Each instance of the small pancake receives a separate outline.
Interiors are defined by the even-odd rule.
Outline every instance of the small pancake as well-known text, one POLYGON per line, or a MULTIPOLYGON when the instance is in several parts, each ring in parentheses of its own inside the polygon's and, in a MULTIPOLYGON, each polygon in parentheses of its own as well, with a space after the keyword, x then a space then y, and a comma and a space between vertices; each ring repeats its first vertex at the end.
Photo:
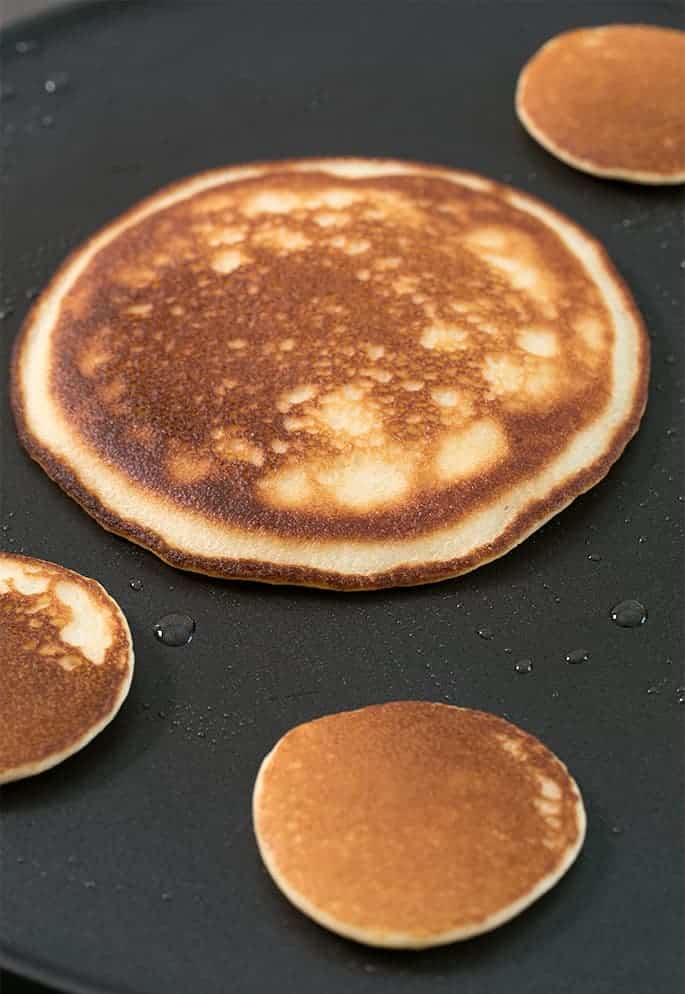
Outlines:
POLYGON ((129 629, 120 608, 98 583, 61 566, 36 559, 0 552, 0 617, 3 629, 0 653, 0 784, 37 774, 57 764, 85 746, 112 720, 126 697, 132 678, 134 659, 129 629))
POLYGON ((13 404, 20 436, 31 456, 102 525, 152 550, 172 565, 218 576, 356 589, 419 583, 461 574, 506 552, 602 477, 637 429, 647 394, 648 346, 639 313, 602 249, 589 235, 537 200, 472 174, 392 161, 307 160, 229 168, 194 177, 155 195, 100 232, 65 263, 27 319, 13 356, 13 404))
POLYGON ((533 138, 567 164, 594 175, 650 184, 669 184, 685 182, 685 32, 643 24, 617 24, 601 27, 576 29, 559 35, 547 42, 529 61, 520 74, 516 94, 516 107, 519 119, 533 138))
POLYGON ((492 929, 512 918, 552 887, 574 862, 585 836, 585 813, 578 788, 563 764, 534 737, 493 714, 430 702, 403 701, 327 716, 296 727, 283 736, 261 765, 253 794, 254 827, 261 856, 275 883, 292 903, 318 923, 342 935, 370 945, 419 949, 463 939, 492 929))

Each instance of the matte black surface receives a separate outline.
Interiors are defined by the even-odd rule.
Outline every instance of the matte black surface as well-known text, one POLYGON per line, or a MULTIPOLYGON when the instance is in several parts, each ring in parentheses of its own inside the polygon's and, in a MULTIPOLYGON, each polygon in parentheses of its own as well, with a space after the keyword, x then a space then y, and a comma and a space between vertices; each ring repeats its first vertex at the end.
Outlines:
POLYGON ((100 579, 124 607, 134 632, 138 664, 131 695, 116 722, 83 752, 48 774, 2 789, 2 956, 6 966, 73 990, 177 994, 285 991, 300 994, 512 994, 674 994, 683 984, 683 704, 678 704, 683 642, 683 233, 681 192, 593 180, 560 164, 528 139, 513 115, 513 87, 521 63, 549 36, 572 25, 623 20, 679 24, 680 4, 457 2, 123 4, 74 10, 6 32, 1 69, 17 94, 3 105, 2 292, 15 308, 0 324, 3 382, 11 343, 28 305, 25 293, 42 285, 68 249, 130 204, 170 180, 216 165, 265 157, 348 154, 401 156, 467 167, 529 190, 567 212, 604 241, 645 314, 654 347, 651 397, 643 429, 607 480, 505 558, 464 578, 424 588, 352 595, 226 583, 174 572, 155 557, 103 531, 53 485, 17 444, 6 401, 2 404, 2 544, 53 560, 100 579), (590 827, 581 860, 557 888, 516 921, 479 940, 418 954, 376 952, 328 934, 289 906, 261 868, 251 831, 249 798, 258 763, 286 728, 316 715, 390 698, 439 699, 502 713, 540 737, 567 762, 585 793, 590 827), (174 609, 188 612, 198 621, 195 637, 186 648, 167 648, 153 638, 153 622, 174 609), (618 629, 608 617, 613 604, 631 596, 647 604, 650 619, 640 629, 618 629), (69 73, 69 85, 51 96, 42 83, 56 71, 69 73), (568 666, 567 651, 588 648, 590 661, 568 666), (38 51, 17 55, 15 41, 36 39, 38 51), (517 675, 514 662, 531 657, 533 673, 517 675), (477 637, 479 625, 493 629, 491 641, 477 637))

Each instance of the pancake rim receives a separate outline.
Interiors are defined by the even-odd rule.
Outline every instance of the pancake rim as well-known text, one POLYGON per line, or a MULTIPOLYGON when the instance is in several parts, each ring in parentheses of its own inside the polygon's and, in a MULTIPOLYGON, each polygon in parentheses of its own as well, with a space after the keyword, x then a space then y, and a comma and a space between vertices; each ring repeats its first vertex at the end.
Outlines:
MULTIPOLYGON (((366 945, 384 948, 419 950, 449 944, 489 932, 514 918, 555 886, 575 862, 584 844, 587 826, 587 818, 581 792, 575 779, 561 759, 538 738, 507 719, 501 719, 540 743, 563 769, 577 795, 575 809, 578 831, 578 841, 565 852, 556 869, 542 878, 523 896, 480 922, 441 932, 429 937, 419 938, 408 933, 358 928, 339 921, 320 909, 286 882, 277 870, 275 860, 260 838, 256 827, 257 809, 263 790, 264 775, 284 738, 298 728, 329 717, 357 712, 382 705, 364 706, 311 719, 294 726, 284 733, 261 762, 252 792, 252 811, 253 831, 260 856, 273 883, 296 908, 318 924, 339 935, 366 945)), ((434 701, 421 701, 460 711, 468 711, 499 718, 491 712, 434 701)), ((386 703, 418 703, 412 700, 385 702, 386 703)))
POLYGON ((570 153, 551 138, 545 130, 537 126, 524 106, 524 96, 523 92, 527 79, 527 73, 533 61, 549 46, 565 35, 574 33, 578 31, 617 27, 663 27, 659 25, 620 22, 615 24, 591 25, 573 28, 559 33, 550 38, 535 51, 525 63, 519 72, 515 92, 515 108, 518 119, 530 136, 549 153, 565 164, 582 172, 604 179, 613 179, 647 185, 677 185, 685 183, 685 169, 673 173, 659 172, 648 170, 633 170, 618 166, 602 166, 595 164, 592 159, 570 153))
POLYGON ((57 567, 60 572, 95 585, 113 612, 114 618, 120 622, 122 631, 126 639, 127 655, 126 675, 120 686, 114 703, 108 714, 92 725, 78 738, 73 740, 69 746, 61 750, 51 753, 43 759, 8 768, 3 772, 0 768, 0 785, 9 783, 37 775, 56 766, 81 750, 106 728, 117 715, 128 695, 132 682, 135 663, 135 658, 131 633, 127 620, 120 606, 98 581, 60 564, 35 557, 0 550, 0 559, 12 559, 41 565, 52 571, 57 567))
MULTIPOLYGON (((100 229, 67 257, 28 314, 12 351, 11 401, 20 440, 33 460, 103 527, 151 551, 172 566, 223 578, 299 584, 331 589, 362 590, 426 583, 462 574, 505 554, 605 476, 637 429, 646 404, 649 369, 649 344, 642 318, 631 295, 600 242, 558 211, 528 194, 470 172, 394 159, 347 158, 277 160, 215 169, 188 177, 153 193, 100 229), (630 396, 608 420, 603 432, 608 441, 592 445, 593 460, 547 484, 538 498, 525 497, 504 524, 498 522, 491 537, 459 554, 412 561, 401 538, 393 561, 374 571, 330 566, 316 564, 309 549, 302 553, 303 542, 278 536, 275 541, 280 558, 264 556, 187 551, 172 544, 157 526, 160 516, 149 512, 157 497, 109 466, 105 469, 111 482, 129 490, 155 526, 127 517, 125 507, 107 506, 102 495, 84 483, 75 465, 57 454, 49 441, 32 431, 30 405, 23 383, 24 360, 41 328, 49 338, 54 324, 50 309, 57 315, 61 298, 99 250, 147 215, 220 184, 259 176, 274 171, 321 171, 340 176, 425 175, 449 180, 460 186, 489 190, 537 217, 557 234, 597 287, 610 312, 617 336, 621 329, 631 342, 622 341, 631 366, 630 396)), ((419 537, 443 542, 462 525, 440 526, 419 537)), ((251 544, 265 536, 223 528, 224 547, 249 535, 251 544)), ((173 508, 184 520, 206 528, 206 519, 187 509, 173 508)), ((355 541, 336 540, 337 555, 348 554, 355 541)), ((102 457, 90 448, 98 473, 104 472, 102 457)), ((72 431, 81 449, 90 447, 72 431)), ((553 459, 558 462, 567 450, 562 449, 553 459)), ((617 403, 615 390, 608 405, 617 403)), ((167 506, 160 515, 171 517, 167 506)))

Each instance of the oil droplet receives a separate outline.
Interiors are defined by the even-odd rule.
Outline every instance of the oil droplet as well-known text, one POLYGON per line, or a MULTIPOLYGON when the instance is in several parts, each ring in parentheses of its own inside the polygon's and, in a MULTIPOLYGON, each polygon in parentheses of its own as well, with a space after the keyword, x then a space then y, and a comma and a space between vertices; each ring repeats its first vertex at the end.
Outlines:
POLYGON ((681 704, 685 703, 685 687, 677 687, 676 690, 676 698, 678 703, 681 704))
POLYGON ((83 881, 83 886, 88 889, 93 889, 96 885, 94 880, 85 880, 87 881, 83 881))
POLYGON ((593 562, 597 562, 601 561, 601 557, 599 554, 595 553, 590 553, 587 557, 588 560, 593 562))
MULTIPOLYGON (((42 127, 49 128, 53 126, 54 122, 54 117, 51 115, 44 115, 41 119, 41 123, 42 127)), ((32 299, 31 297, 27 299, 32 299)))
POLYGON ((617 604, 611 611, 611 618, 614 623, 621 627, 629 628, 638 627, 646 622, 648 613, 646 607, 638 601, 633 599, 628 599, 617 604))
POLYGON ((27 300, 31 300, 35 299, 38 295, 39 292, 37 287, 31 287, 25 290, 25 296, 27 300))
POLYGON ((528 674, 532 672, 533 668, 533 662, 529 659, 523 659, 516 663, 514 668, 517 673, 522 674, 528 674))
POLYGON ((611 827, 611 833, 614 835, 619 835, 623 834, 623 830, 624 831, 622 827, 618 825, 615 825, 611 827))
POLYGON ((39 47, 37 41, 32 39, 27 39, 18 41, 15 44, 15 50, 18 54, 23 55, 37 52, 39 47))
POLYGON ((0 320, 3 320, 14 312, 14 307, 10 305, 6 305, 0 308, 0 320))
POLYGON ((172 895, 171 894, 167 892, 163 892, 161 896, 161 900, 165 902, 171 901, 172 897, 172 895))
POLYGON ((65 90, 69 84, 69 77, 67 73, 63 72, 56 72, 44 81, 44 89, 46 93, 53 94, 65 90))
POLYGON ((587 661, 589 658, 589 652, 585 649, 581 648, 568 652, 565 657, 565 661, 570 664, 578 664, 587 661))
POLYGON ((488 627, 485 626, 477 628, 476 630, 479 637, 485 640, 491 640, 494 636, 494 632, 488 627))
POLYGON ((154 625, 154 634, 164 645, 175 647, 186 645, 191 641, 196 627, 195 621, 189 615, 182 613, 172 613, 165 616, 154 625))
POLYGON ((503 652, 507 654, 511 654, 513 650, 511 648, 507 647, 506 646, 503 650, 503 652))
POLYGON ((673 437, 677 436, 678 432, 677 428, 673 427, 669 427, 666 431, 667 438, 668 437, 673 437))
POLYGON ((675 354, 671 353, 665 357, 665 362, 670 365, 674 364, 676 360, 675 354))
POLYGON ((647 536, 642 535, 638 537, 638 542, 639 544, 643 544, 647 542, 647 536))
POLYGON ((143 588, 143 582, 139 579, 133 579, 129 581, 129 585, 131 589, 137 592, 141 591, 143 588))

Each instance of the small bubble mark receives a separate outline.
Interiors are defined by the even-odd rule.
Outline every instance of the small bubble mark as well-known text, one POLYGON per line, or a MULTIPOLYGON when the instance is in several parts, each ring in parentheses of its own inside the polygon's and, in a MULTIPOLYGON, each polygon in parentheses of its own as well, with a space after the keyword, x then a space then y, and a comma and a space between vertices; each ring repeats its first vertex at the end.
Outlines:
POLYGON ((476 631, 479 637, 485 640, 490 640, 494 638, 494 632, 490 628, 486 626, 478 627, 476 631))
POLYGON ((154 626, 154 633, 157 639, 167 646, 178 647, 188 644, 192 639, 196 626, 194 619, 185 613, 174 612, 162 617, 154 626))
POLYGON ((682 686, 675 689, 677 703, 681 704, 685 704, 685 686, 682 686))
POLYGON ((591 553, 587 555, 587 559, 592 562, 599 562, 601 561, 601 557, 602 556, 597 553, 591 553))
POLYGON ((46 93, 53 94, 63 92, 69 85, 69 77, 67 73, 63 72, 54 72, 44 82, 44 89, 46 93))
POLYGON ((533 670, 533 664, 532 660, 528 659, 524 659, 517 662, 514 667, 516 673, 521 674, 530 674, 533 670))
POLYGON ((140 592, 143 588, 143 582, 139 579, 132 579, 129 581, 129 585, 132 590, 136 592, 140 592))
POLYGON ((629 599, 619 603, 612 608, 610 615, 613 622, 617 625, 624 628, 635 628, 640 626, 646 622, 648 614, 647 609, 641 602, 633 599, 629 599))
POLYGON ((588 661, 590 657, 588 650, 580 648, 582 649, 576 649, 569 652, 565 655, 565 661, 570 664, 579 664, 588 661))
POLYGON ((15 43, 15 51, 20 55, 33 54, 37 52, 39 48, 38 41, 31 39, 23 39, 25 40, 20 40, 15 43))

